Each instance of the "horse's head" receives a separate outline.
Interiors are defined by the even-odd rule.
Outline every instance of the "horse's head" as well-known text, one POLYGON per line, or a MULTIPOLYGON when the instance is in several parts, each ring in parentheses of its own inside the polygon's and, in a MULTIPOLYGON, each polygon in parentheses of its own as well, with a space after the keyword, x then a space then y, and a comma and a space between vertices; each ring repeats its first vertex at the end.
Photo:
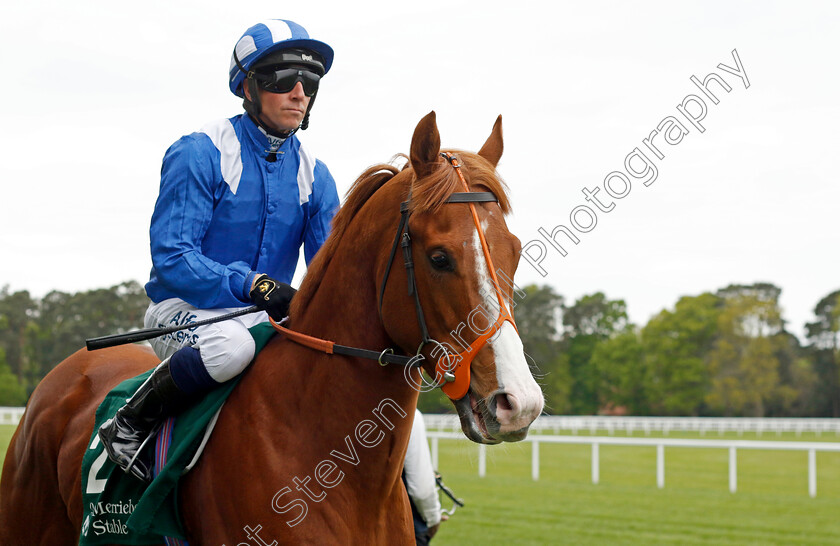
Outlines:
POLYGON ((403 281, 388 283, 381 302, 384 323, 389 335, 404 348, 415 347, 418 339, 428 339, 421 347, 427 374, 443 384, 443 390, 452 400, 459 415, 464 433, 473 441, 484 443, 522 440, 543 407, 543 395, 530 372, 512 316, 513 278, 519 259, 521 243, 508 229, 504 217, 510 208, 504 187, 495 170, 503 148, 500 116, 490 136, 477 155, 462 151, 441 154, 439 134, 433 111, 420 121, 413 136, 410 154, 410 166, 414 176, 409 189, 407 230, 411 254, 407 257, 398 251, 394 262, 413 261, 417 300, 403 281))

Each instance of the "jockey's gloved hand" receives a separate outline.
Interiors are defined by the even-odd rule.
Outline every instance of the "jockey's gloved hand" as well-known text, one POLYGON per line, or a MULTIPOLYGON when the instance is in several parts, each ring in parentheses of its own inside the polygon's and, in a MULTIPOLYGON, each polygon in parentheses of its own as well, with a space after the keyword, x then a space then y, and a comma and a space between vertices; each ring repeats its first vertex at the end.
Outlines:
POLYGON ((290 302, 297 291, 289 285, 275 280, 265 274, 261 274, 255 279, 253 287, 249 295, 254 304, 260 309, 266 311, 273 320, 279 321, 287 316, 290 302))

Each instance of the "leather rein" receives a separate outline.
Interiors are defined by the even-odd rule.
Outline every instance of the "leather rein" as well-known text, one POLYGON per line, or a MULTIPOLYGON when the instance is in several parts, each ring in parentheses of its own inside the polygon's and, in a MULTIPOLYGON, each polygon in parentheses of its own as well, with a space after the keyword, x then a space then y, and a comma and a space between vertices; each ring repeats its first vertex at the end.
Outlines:
POLYGON ((442 151, 442 155, 455 169, 466 191, 453 193, 445 203, 464 203, 469 205, 494 286, 499 305, 500 314, 496 321, 485 329, 461 354, 453 355, 429 335, 417 288, 410 233, 408 227, 410 197, 400 205, 401 219, 391 249, 387 266, 380 285, 379 298, 379 314, 381 319, 384 293, 397 250, 401 246, 408 282, 408 292, 414 301, 417 319, 423 338, 414 356, 397 355, 392 347, 377 351, 346 346, 293 331, 269 318, 277 331, 294 342, 321 352, 376 360, 380 365, 395 364, 418 367, 424 358, 421 353, 424 347, 430 343, 443 350, 445 354, 435 363, 436 379, 443 378, 439 385, 450 399, 457 400, 463 397, 469 389, 471 362, 475 355, 507 321, 516 329, 515 323, 502 294, 490 253, 474 203, 487 202, 498 202, 498 198, 491 192, 471 192, 461 170, 461 166, 456 156, 442 151))

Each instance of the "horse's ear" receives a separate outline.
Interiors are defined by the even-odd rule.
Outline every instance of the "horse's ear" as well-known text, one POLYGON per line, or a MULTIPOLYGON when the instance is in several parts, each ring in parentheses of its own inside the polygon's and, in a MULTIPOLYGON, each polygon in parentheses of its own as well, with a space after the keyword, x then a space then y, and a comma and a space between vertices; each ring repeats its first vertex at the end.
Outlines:
POLYGON ((486 159, 495 167, 498 163, 502 155, 503 151, 502 122, 502 116, 499 115, 493 127, 491 134, 478 153, 478 155, 486 159))
POLYGON ((435 169, 435 164, 439 161, 440 145, 440 137, 438 129, 436 125, 436 113, 432 111, 421 119, 416 128, 412 138, 410 152, 410 161, 413 168, 418 179, 422 178, 430 174, 435 169))

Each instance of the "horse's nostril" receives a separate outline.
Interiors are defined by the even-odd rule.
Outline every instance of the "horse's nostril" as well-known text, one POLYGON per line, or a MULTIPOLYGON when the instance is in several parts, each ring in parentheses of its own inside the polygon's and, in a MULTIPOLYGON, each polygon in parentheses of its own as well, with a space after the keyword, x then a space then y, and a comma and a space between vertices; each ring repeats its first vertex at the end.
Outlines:
POLYGON ((502 410, 509 411, 513 409, 509 399, 505 393, 500 393, 495 396, 497 410, 502 410))

